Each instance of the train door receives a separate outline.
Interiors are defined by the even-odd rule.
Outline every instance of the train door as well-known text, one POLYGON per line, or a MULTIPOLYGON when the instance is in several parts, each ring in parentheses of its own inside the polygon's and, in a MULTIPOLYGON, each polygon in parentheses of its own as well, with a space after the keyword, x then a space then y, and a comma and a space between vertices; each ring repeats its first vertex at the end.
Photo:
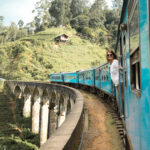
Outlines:
MULTIPOLYGON (((122 89, 121 93, 122 95, 121 99, 122 97, 123 108, 122 106, 123 110, 122 109, 124 117, 125 115, 125 92, 127 89, 127 70, 126 55, 126 27, 122 32, 122 40, 121 38, 122 42, 121 40, 122 50, 122 68, 123 66, 122 75, 122 79, 123 81, 121 91, 122 89)), ((126 24, 123 24, 123 26, 126 26, 126 24)))
POLYGON ((125 32, 122 32, 120 40, 120 50, 119 61, 119 65, 123 68, 119 70, 119 80, 120 80, 119 84, 120 94, 119 92, 120 97, 119 97, 121 105, 120 112, 120 114, 124 120, 125 110, 124 106, 125 107, 124 101, 125 103, 124 89, 125 91, 124 87, 125 89, 126 79, 125 80, 126 76, 125 78, 126 70, 125 68, 126 64, 126 48, 125 43, 126 45, 126 39, 125 34, 126 36, 125 32))

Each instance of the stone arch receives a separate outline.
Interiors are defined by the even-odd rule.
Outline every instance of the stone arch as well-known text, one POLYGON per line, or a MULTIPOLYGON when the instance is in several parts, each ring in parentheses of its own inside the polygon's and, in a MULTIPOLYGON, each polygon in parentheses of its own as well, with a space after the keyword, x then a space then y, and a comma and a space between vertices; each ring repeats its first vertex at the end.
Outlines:
POLYGON ((26 86, 23 93, 25 94, 23 95, 30 95, 31 93, 31 92, 28 86, 26 86))
POLYGON ((21 88, 17 85, 14 90, 14 93, 16 97, 20 99, 22 95, 22 93, 21 88))
POLYGON ((41 105, 40 107, 41 102, 41 98, 40 93, 38 88, 36 87, 34 90, 33 94, 32 103, 32 132, 35 133, 39 133, 39 129, 40 115, 40 109, 41 105))
POLYGON ((37 87, 34 89, 33 96, 33 102, 36 101, 37 97, 41 96, 40 95, 38 88, 37 87))
MULTIPOLYGON (((46 88, 43 92, 41 101, 42 103, 43 106, 45 103, 50 103, 49 102, 49 97, 48 90, 46 88)), ((50 104, 48 104, 48 105, 49 105, 50 104)))
POLYGON ((23 112, 23 116, 26 117, 26 118, 31 116, 31 92, 28 86, 26 87, 25 87, 23 96, 24 98, 23 103, 24 101, 23 112))
POLYGON ((50 110, 54 110, 54 108, 56 105, 56 100, 55 102, 56 98, 56 93, 54 92, 53 91, 51 97, 50 110))

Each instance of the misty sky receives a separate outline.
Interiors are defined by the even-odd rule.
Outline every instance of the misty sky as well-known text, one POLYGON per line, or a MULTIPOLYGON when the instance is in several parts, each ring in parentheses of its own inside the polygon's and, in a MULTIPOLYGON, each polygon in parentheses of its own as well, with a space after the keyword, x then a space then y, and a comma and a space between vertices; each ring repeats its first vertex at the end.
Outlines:
MULTIPOLYGON (((34 8, 35 3, 40 0, 0 0, 0 16, 4 16, 4 25, 10 25, 10 24, 12 21, 16 23, 16 25, 21 18, 23 20, 25 24, 31 22, 33 20, 34 16, 32 13, 32 11, 34 8)), ((111 0, 106 0, 110 5, 111 0)), ((95 0, 88 0, 92 2, 95 0)))

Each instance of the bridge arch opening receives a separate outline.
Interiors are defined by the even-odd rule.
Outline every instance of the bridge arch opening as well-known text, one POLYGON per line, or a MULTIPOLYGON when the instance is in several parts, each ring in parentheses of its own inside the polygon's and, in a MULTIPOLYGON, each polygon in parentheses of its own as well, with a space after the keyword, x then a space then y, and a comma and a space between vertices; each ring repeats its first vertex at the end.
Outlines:
POLYGON ((23 115, 26 119, 27 118, 31 116, 31 92, 29 88, 27 86, 24 90, 23 99, 24 106, 23 107, 23 115))
POLYGON ((15 94, 17 98, 21 99, 22 94, 21 89, 18 85, 15 87, 14 94, 15 94))

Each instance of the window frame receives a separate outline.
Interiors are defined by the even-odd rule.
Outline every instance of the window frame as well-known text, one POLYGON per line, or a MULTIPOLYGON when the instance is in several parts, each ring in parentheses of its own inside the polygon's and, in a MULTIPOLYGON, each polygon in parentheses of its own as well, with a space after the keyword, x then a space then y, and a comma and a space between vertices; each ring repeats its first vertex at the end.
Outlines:
MULTIPOLYGON (((128 25, 129 25, 133 17, 136 7, 137 7, 138 11, 138 18, 139 30, 138 28, 139 34, 139 46, 133 50, 131 52, 130 49, 130 27, 127 28, 129 28, 128 32, 129 30, 128 34, 129 34, 128 38, 129 36, 129 49, 130 65, 130 84, 131 92, 135 94, 136 96, 140 97, 141 95, 141 54, 140 39, 140 21, 139 8, 139 4, 138 0, 134 0, 132 3, 131 9, 132 7, 132 9, 130 13, 130 17, 129 15, 129 11, 128 14, 128 25), (132 88, 131 82, 132 76, 132 69, 131 58, 138 50, 139 52, 139 59, 138 63, 139 61, 140 71, 140 75, 139 73, 140 77, 139 77, 140 79, 140 83, 139 81, 140 87, 140 89, 132 88)), ((128 6, 129 9, 130 2, 133 0, 130 0, 128 6)))

